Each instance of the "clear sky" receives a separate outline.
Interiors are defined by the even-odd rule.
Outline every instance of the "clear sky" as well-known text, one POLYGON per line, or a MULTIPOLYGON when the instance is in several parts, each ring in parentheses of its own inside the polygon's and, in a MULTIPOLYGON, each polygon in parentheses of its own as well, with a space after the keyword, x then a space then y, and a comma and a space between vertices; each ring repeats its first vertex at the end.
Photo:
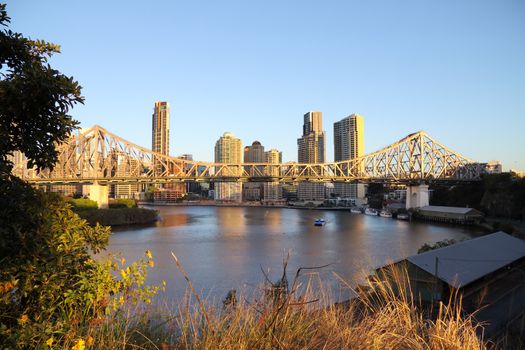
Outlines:
POLYGON ((323 126, 327 133, 327 159, 333 160, 333 123, 354 112, 365 116, 365 153, 373 152, 417 130, 423 130, 450 148, 478 161, 501 160, 505 169, 514 168, 525 172, 525 0, 427 1, 308 1, 261 0, 257 1, 72 1, 8 0, 8 12, 12 19, 11 29, 34 38, 44 39, 61 45, 63 52, 52 59, 51 64, 68 75, 73 75, 82 85, 86 103, 74 109, 73 114, 85 127, 98 124, 132 142, 151 148, 151 117, 154 101, 165 100, 171 104, 171 155, 191 153, 195 159, 212 161, 215 141, 226 131, 233 132, 246 145, 257 139, 268 149, 282 149, 284 161, 297 160, 296 139, 301 135, 303 114, 310 110, 323 111, 323 126))

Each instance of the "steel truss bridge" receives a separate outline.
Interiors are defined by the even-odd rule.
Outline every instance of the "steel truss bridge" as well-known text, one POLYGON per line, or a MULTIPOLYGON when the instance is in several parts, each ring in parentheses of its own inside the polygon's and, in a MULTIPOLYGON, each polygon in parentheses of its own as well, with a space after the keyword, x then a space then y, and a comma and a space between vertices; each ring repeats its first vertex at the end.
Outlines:
POLYGON ((254 163, 229 164, 194 161, 157 153, 127 141, 95 124, 92 128, 80 130, 76 135, 72 135, 69 141, 57 146, 59 153, 59 159, 53 170, 45 170, 38 172, 27 168, 23 162, 15 165, 13 173, 34 184, 101 184, 192 182, 370 182, 397 182, 411 184, 433 181, 467 181, 478 180, 484 169, 483 165, 467 158, 441 144, 422 131, 414 133, 380 150, 356 159, 331 163, 313 164, 286 163, 282 164, 254 163))

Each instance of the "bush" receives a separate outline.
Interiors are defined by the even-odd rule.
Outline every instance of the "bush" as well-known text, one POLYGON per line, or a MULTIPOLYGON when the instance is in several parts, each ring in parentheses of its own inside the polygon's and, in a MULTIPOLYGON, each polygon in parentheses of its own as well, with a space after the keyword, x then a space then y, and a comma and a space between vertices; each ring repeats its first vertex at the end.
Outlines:
POLYGON ((98 225, 91 227, 70 209, 70 205, 58 194, 37 192, 20 180, 13 177, 0 179, 0 255, 0 348, 33 348, 49 342, 57 345, 69 342, 85 333, 89 325, 122 307, 120 300, 148 300, 156 289, 150 288, 142 289, 147 266, 152 264, 148 258, 125 268, 113 258, 100 262, 95 261, 90 254, 100 252, 107 244, 111 229, 98 225), (118 278, 111 272, 120 270, 122 275, 118 278))
POLYGON ((98 224, 112 226, 138 224, 146 224, 155 222, 158 217, 157 211, 144 208, 111 208, 107 209, 84 210, 77 213, 92 225, 98 224))
POLYGON ((134 199, 130 199, 120 198, 121 199, 116 199, 110 200, 109 204, 109 208, 132 208, 137 207, 137 204, 135 200, 134 199))
POLYGON ((97 209, 99 204, 95 201, 89 199, 83 198, 68 198, 67 200, 72 206, 73 210, 77 211, 93 209, 97 209))

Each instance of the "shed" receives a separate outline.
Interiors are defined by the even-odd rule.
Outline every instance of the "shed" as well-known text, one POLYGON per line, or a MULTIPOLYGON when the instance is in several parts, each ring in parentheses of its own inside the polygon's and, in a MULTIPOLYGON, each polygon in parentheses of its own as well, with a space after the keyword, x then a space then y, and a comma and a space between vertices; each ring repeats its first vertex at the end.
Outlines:
POLYGON ((469 224, 473 223, 478 222, 483 218, 484 214, 481 212, 473 208, 454 207, 442 206, 425 206, 416 210, 416 215, 420 218, 432 221, 454 223, 469 224))

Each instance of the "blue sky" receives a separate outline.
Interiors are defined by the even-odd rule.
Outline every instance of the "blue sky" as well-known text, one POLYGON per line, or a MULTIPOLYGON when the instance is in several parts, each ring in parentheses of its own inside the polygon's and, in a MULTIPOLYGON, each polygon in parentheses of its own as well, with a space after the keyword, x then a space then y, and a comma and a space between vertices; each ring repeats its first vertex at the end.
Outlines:
POLYGON ((154 101, 165 100, 171 104, 171 155, 192 153, 195 159, 212 161, 214 142, 226 131, 233 132, 246 145, 257 139, 266 147, 282 149, 284 161, 297 159, 296 139, 301 135, 303 114, 310 110, 323 111, 323 126, 327 133, 327 159, 333 160, 333 123, 354 112, 365 116, 365 152, 372 152, 418 130, 424 130, 439 141, 468 157, 481 161, 502 160, 505 169, 516 168, 525 171, 525 2, 521 0, 483 1, 272 1, 63 1, 15 0, 7 3, 12 29, 34 38, 44 39, 61 45, 63 52, 52 59, 52 65, 77 79, 83 87, 86 104, 75 108, 72 113, 85 127, 97 124, 139 145, 151 148, 151 117, 154 101))

